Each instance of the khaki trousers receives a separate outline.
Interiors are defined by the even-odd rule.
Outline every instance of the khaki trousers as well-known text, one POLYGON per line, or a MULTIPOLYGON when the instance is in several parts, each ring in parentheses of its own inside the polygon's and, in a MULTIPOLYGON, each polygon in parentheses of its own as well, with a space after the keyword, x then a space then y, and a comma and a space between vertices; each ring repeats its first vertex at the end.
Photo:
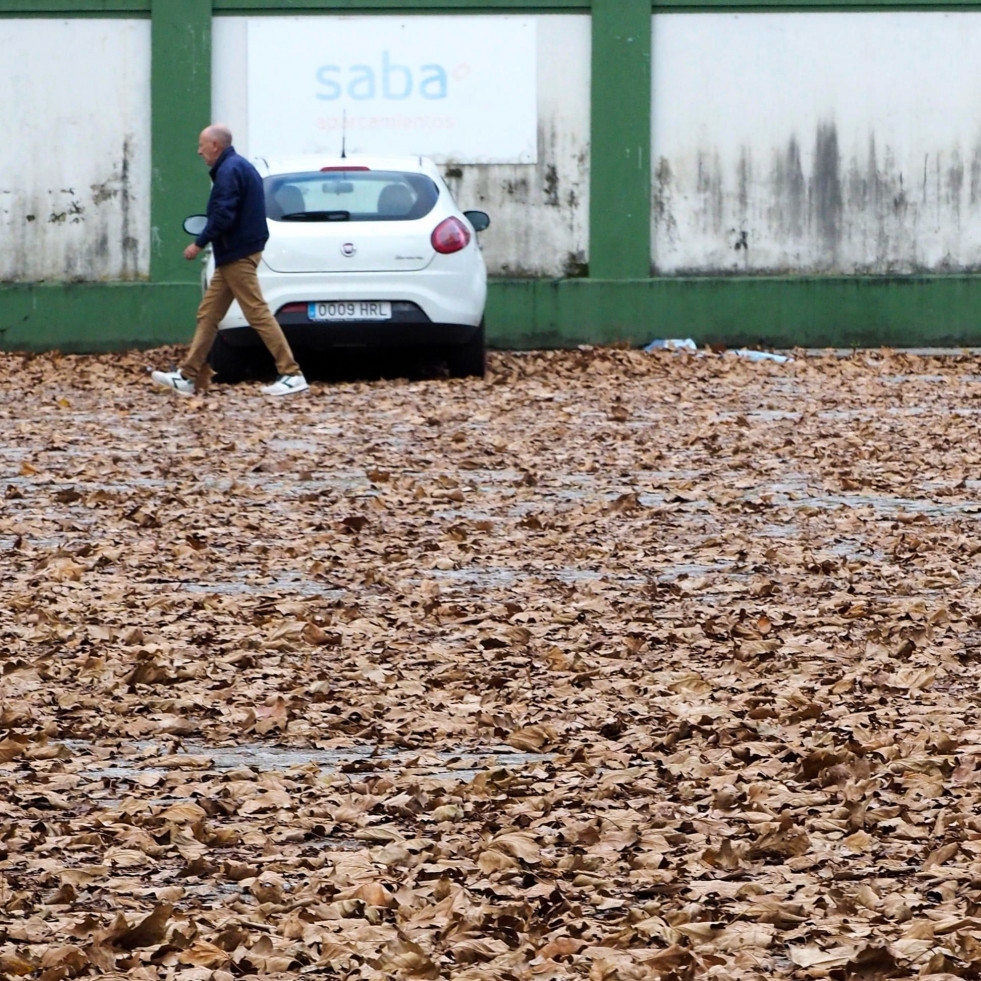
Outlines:
POLYGON ((257 269, 261 252, 218 266, 198 308, 196 330, 180 370, 185 377, 199 383, 205 371, 209 380, 213 373, 206 362, 218 330, 218 325, 227 312, 233 300, 237 300, 247 321, 255 330, 272 355, 278 375, 296 375, 302 373, 281 328, 264 299, 258 282, 257 269))

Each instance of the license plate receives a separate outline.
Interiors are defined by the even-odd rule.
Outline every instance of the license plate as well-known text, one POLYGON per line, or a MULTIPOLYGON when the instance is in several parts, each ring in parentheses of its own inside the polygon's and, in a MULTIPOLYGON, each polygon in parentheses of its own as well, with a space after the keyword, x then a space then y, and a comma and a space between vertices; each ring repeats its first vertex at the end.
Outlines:
POLYGON ((391 320, 391 303, 387 301, 324 301, 308 303, 308 319, 315 322, 336 321, 391 320))

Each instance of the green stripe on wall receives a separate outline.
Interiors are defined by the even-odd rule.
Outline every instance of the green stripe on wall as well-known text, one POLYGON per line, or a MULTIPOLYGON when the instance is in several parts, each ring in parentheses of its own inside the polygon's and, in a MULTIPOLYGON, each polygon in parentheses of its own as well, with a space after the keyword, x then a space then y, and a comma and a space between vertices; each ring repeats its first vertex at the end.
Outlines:
MULTIPOLYGON (((524 14, 559 12, 587 12, 606 0, 438 0, 211 0, 211 7, 216 14, 270 14, 423 13, 457 12, 462 13, 479 13, 508 12, 524 14)), ((964 10, 981 9, 980 0, 791 0, 757 0, 750 2, 735 0, 650 0, 647 9, 655 12, 694 11, 832 10, 836 11, 885 10, 964 10)), ((105 16, 149 14, 154 0, 0 0, 0 16, 105 16)))
POLYGON ((152 0, 152 53, 151 82, 153 159, 151 189, 151 278, 155 281, 196 281, 200 267, 183 259, 182 252, 188 240, 180 225, 186 214, 203 211, 210 187, 206 167, 196 154, 198 134, 211 120, 211 0, 152 0))
POLYGON ((118 16, 146 15, 150 13, 151 0, 0 0, 0 16, 118 16))
POLYGON ((145 283, 4 284, 0 290, 0 348, 7 350, 57 350, 79 352, 109 351, 187 341, 193 331, 195 307, 200 297, 200 286, 195 283, 145 283))
MULTIPOLYGON (((489 346, 505 350, 623 343, 640 347, 655 338, 691 337, 699 344, 723 344, 730 347, 760 344, 774 347, 981 346, 977 311, 981 306, 981 276, 897 278, 793 278, 669 279, 626 281, 570 280, 492 280, 489 291, 487 322, 489 346)), ((172 283, 5 285, 0 292, 0 349, 15 350, 110 351, 186 342, 193 327, 194 310, 200 295, 198 284, 172 283)))
POLYGON ((481 0, 318 0, 279 0, 275 3, 268 0, 214 0, 214 13, 238 15, 282 14, 379 14, 461 13, 466 14, 499 13, 527 14, 565 12, 588 12, 592 4, 590 0, 481 0))
POLYGON ((706 278, 623 281, 570 280, 546 281, 493 281, 490 291, 487 314, 488 335, 493 346, 526 348, 625 343, 639 347, 656 338, 692 338, 699 344, 722 344, 731 347, 761 344, 774 347, 975 346, 981 344, 978 310, 981 303, 981 276, 894 278, 706 278))
POLYGON ((736 0, 653 0, 651 9, 655 12, 685 11, 744 12, 780 11, 785 12, 812 12, 822 10, 844 12, 877 11, 905 11, 914 10, 935 11, 980 9, 981 5, 977 0, 792 0, 756 0, 752 2, 740 2, 736 0))
POLYGON ((649 0, 593 0, 592 31, 592 54, 589 276, 600 279, 629 279, 649 277, 651 264, 650 216, 651 78, 651 17, 649 0))

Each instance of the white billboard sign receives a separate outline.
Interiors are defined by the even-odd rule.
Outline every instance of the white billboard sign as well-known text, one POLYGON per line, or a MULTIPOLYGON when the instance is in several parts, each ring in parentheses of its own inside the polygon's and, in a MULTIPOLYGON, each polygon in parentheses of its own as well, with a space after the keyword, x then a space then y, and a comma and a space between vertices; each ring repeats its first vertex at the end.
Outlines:
POLYGON ((343 139, 348 153, 424 154, 443 162, 478 163, 535 163, 537 155, 537 58, 535 18, 504 16, 327 17, 251 18, 248 25, 248 118, 250 155, 277 157, 309 153, 340 153, 343 139))

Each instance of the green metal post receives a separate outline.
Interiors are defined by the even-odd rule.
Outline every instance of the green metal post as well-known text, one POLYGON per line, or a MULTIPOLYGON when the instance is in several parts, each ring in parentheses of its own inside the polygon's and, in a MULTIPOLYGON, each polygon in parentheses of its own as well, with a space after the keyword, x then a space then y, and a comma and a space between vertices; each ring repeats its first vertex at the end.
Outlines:
POLYGON ((594 279, 647 279, 651 273, 650 200, 651 176, 650 157, 651 135, 651 34, 652 12, 650 0, 592 0, 592 89, 589 276, 594 279))
POLYGON ((152 110, 151 253, 151 279, 155 282, 184 282, 196 279, 200 271, 197 265, 184 261, 182 254, 187 238, 181 227, 182 217, 201 209, 208 192, 206 169, 196 154, 198 132, 211 121, 211 36, 212 0, 152 0, 151 87, 152 110))

